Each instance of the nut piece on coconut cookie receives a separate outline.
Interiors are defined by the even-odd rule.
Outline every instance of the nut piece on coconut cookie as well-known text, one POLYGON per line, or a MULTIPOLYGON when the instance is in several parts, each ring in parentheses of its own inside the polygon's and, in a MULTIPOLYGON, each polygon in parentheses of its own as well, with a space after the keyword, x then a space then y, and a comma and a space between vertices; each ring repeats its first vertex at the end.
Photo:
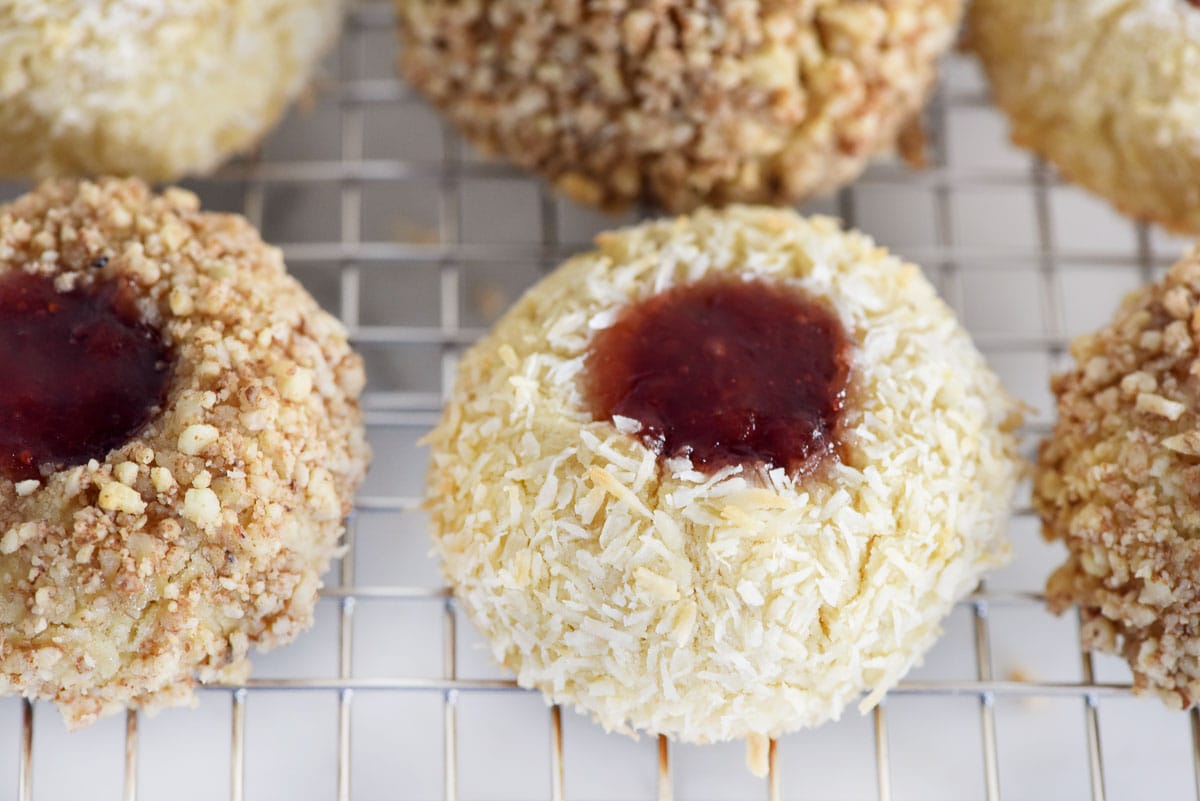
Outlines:
POLYGON ((195 682, 243 676, 250 646, 266 649, 289 641, 310 625, 322 574, 328 568, 369 456, 358 400, 365 381, 360 358, 349 349, 345 332, 285 270, 282 258, 241 216, 200 212, 196 196, 174 188, 156 196, 137 180, 51 181, 0 210, 0 492, 0 692, 55 702, 72 728, 130 706, 149 710, 191 702, 195 682))
POLYGON ((617 210, 644 199, 679 212, 707 203, 796 201, 832 191, 858 177, 871 157, 894 147, 901 130, 918 114, 934 79, 937 58, 951 42, 961 13, 961 0, 786 0, 764 3, 741 0, 590 3, 504 0, 483 3, 454 0, 396 0, 400 31, 402 73, 478 147, 543 175, 560 191, 581 203, 617 210))
POLYGON ((1021 467, 1014 434, 1020 411, 918 268, 894 258, 866 237, 825 218, 805 219, 789 211, 735 206, 601 234, 595 251, 573 258, 530 290, 465 357, 443 417, 429 438, 432 454, 427 494, 436 552, 462 606, 521 685, 590 714, 608 729, 660 733, 692 743, 745 738, 759 755, 765 738, 832 720, 865 692, 868 709, 916 663, 940 633, 940 621, 988 568, 1006 560, 1008 503, 1021 467))
POLYGON ((1193 250, 1160 281, 1128 295, 1110 325, 1071 344, 1075 367, 1052 379, 1060 417, 1052 433, 1041 445, 1035 478, 1034 505, 1043 518, 1045 537, 1065 543, 1068 560, 1051 575, 1047 587, 1050 608, 1058 612, 1078 603, 1082 613, 1083 646, 1122 655, 1132 667, 1135 691, 1157 692, 1170 707, 1194 707, 1200 696, 1200 541, 1200 253, 1193 250))

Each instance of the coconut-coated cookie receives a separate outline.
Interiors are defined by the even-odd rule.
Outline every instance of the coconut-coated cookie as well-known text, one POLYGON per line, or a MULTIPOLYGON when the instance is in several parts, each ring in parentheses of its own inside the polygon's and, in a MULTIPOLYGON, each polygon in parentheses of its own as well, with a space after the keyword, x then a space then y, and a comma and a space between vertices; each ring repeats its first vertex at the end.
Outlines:
POLYGON ((54 701, 73 727, 129 705, 149 709, 188 702, 195 682, 244 675, 250 647, 269 648, 289 641, 310 624, 322 573, 329 565, 368 459, 358 398, 365 382, 361 360, 349 348, 344 330, 285 271, 282 256, 238 216, 200 212, 196 196, 174 188, 156 196, 138 181, 109 179, 96 182, 51 181, 0 210, 0 522, 0 692, 54 701))
POLYGON ((134 0, 0 0, 0 175, 11 177, 77 176, 107 174, 131 175, 157 181, 210 171, 230 156, 253 147, 306 85, 314 68, 340 27, 341 0, 189 0, 165 2, 134 0))
POLYGON ((1107 199, 1116 208, 1135 219, 1154 222, 1178 233, 1200 234, 1200 38, 1200 7, 1192 0, 1121 0, 1112 3, 1089 0, 976 0, 970 4, 968 42, 983 61, 996 102, 1008 114, 1013 141, 1050 161, 1066 178, 1107 199))
POLYGON ((934 77, 936 59, 952 39, 961 11, 961 0, 620 0, 603 3, 551 0, 396 0, 402 44, 401 70, 411 83, 445 113, 474 145, 543 175, 558 189, 579 202, 615 210, 646 198, 674 211, 735 201, 796 201, 833 190, 860 175, 870 157, 893 146, 903 125, 919 111, 934 77))
POLYGON ((1069 558, 1048 580, 1049 605, 1058 612, 1078 603, 1083 617, 1082 638, 1085 647, 1117 653, 1130 662, 1137 691, 1155 691, 1172 707, 1190 707, 1200 701, 1200 500, 1200 253, 1194 251, 1170 269, 1164 279, 1128 295, 1110 325, 1072 342, 1073 367, 1052 380, 1060 417, 1052 433, 1040 448, 1033 503, 1043 518, 1045 536, 1065 543, 1069 558))
POLYGON ((1020 412, 920 270, 827 218, 805 219, 789 211, 735 206, 601 234, 594 251, 573 258, 530 290, 464 358, 442 420, 429 437, 432 453, 427 495, 437 553, 458 600, 520 684, 585 711, 609 729, 645 731, 696 743, 747 737, 751 742, 836 718, 865 692, 868 709, 916 663, 940 632, 940 621, 987 568, 1005 560, 1008 502, 1020 469, 1014 433, 1020 412), (789 401, 814 389, 833 422, 818 424, 805 403, 788 415, 759 400, 783 395, 789 401), (618 412, 597 412, 599 382, 634 375, 618 412), (789 442, 788 431, 809 432, 808 462, 770 455, 767 445, 789 442), (828 370, 813 355, 843 337, 845 350, 828 370), (769 355, 758 374, 746 375, 740 366, 760 360, 769 355), (666 352, 676 364, 642 369, 666 352), (779 335, 800 320, 800 338, 779 335))

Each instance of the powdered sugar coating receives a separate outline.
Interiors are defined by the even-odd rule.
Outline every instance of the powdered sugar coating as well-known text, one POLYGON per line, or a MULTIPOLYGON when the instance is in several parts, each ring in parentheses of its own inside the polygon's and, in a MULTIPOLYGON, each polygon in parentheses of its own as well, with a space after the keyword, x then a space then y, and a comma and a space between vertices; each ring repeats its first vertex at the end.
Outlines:
POLYGON ((282 257, 239 216, 201 213, 195 196, 176 189, 154 196, 141 182, 109 180, 93 183, 51 182, 0 210, 0 273, 20 269, 54 277, 60 288, 121 279, 135 286, 141 318, 158 328, 175 356, 165 407, 142 432, 103 459, 15 484, 0 476, 0 692, 55 701, 72 727, 129 705, 150 709, 190 701, 194 681, 245 674, 247 650, 286 643, 310 624, 322 573, 328 566, 368 458, 357 400, 365 382, 361 361, 348 347, 344 330, 285 272, 282 257))
POLYGON ((0 0, 0 176, 128 174, 151 180, 171 180, 186 174, 208 172, 229 156, 252 147, 304 87, 317 61, 332 41, 340 25, 341 3, 337 0, 0 0))
POLYGON ((1200 8, 1188 0, 978 0, 970 6, 968 41, 984 63, 996 101, 1009 117, 1013 141, 1051 161, 1064 176, 1103 197, 1128 216, 1160 224, 1179 233, 1200 234, 1200 48, 1200 8))
POLYGON ((427 499, 437 553, 463 607, 522 686, 539 688, 554 702, 576 705, 610 729, 658 732, 696 742, 775 735, 832 719, 865 690, 869 708, 918 660, 939 632, 939 621, 987 568, 1005 559, 1007 504, 1019 470, 1014 433, 1019 411, 920 271, 831 220, 751 207, 731 207, 600 235, 597 250, 572 259, 530 291, 462 361, 457 385, 434 433, 427 499), (721 272, 797 285, 832 305, 853 343, 851 382, 858 386, 844 414, 846 458, 811 480, 789 478, 784 471, 727 467, 709 477, 679 458, 662 466, 623 421, 593 421, 579 376, 594 330, 610 324, 619 308, 659 291, 721 272))
POLYGON ((1075 367, 1053 379, 1060 418, 1051 436, 1041 446, 1033 502, 1043 518, 1046 537, 1063 541, 1069 552, 1067 561, 1050 576, 1047 589, 1051 608, 1059 612, 1076 603, 1081 606, 1083 645, 1121 654, 1133 668, 1135 691, 1156 691, 1170 707, 1189 707, 1200 701, 1200 592, 1196 579, 1200 569, 1200 382, 1200 251, 1194 251, 1171 269, 1164 279, 1127 296, 1110 325, 1071 344, 1075 367))
POLYGON ((676 211, 707 203, 796 200, 833 190, 858 176, 869 158, 893 145, 902 126, 918 111, 934 78, 935 60, 951 41, 961 10, 961 0, 740 0, 582 3, 577 0, 396 0, 402 41, 402 72, 478 146, 545 175, 560 190, 580 202, 616 209, 646 197, 676 211))

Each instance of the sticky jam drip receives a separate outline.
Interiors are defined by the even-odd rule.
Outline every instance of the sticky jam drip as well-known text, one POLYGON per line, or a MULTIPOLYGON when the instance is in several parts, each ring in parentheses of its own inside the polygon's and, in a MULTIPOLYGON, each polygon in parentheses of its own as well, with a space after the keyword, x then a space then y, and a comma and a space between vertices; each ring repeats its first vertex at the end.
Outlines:
POLYGON ((838 452, 849 377, 850 345, 841 323, 830 308, 795 287, 759 280, 716 278, 671 289, 627 308, 612 325, 596 335, 586 361, 586 390, 595 419, 612 420, 625 430, 636 427, 616 418, 627 418, 641 425, 637 435, 662 458, 687 456, 699 470, 710 473, 729 465, 784 467, 792 476, 805 476, 838 452))
POLYGON ((39 477, 39 467, 63 468, 102 458, 134 437, 163 406, 170 369, 170 353, 156 329, 140 320, 128 286, 117 282, 102 283, 93 288, 58 293, 52 279, 16 271, 0 276, 0 474, 15 481, 39 477))

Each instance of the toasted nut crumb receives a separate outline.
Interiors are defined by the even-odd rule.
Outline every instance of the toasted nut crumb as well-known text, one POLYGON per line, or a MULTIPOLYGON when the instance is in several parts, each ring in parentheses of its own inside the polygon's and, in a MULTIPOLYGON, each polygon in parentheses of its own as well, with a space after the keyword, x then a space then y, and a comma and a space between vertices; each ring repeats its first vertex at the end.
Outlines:
POLYGON ((221 509, 219 500, 216 494, 209 488, 193 488, 186 491, 182 512, 183 516, 202 528, 211 526, 219 522, 221 509))
POLYGON ((114 476, 123 484, 132 486, 138 477, 139 467, 135 462, 125 461, 116 465, 113 470, 114 476))
POLYGON ((171 290, 168 299, 169 307, 172 313, 181 317, 186 317, 193 313, 194 309, 194 303, 190 294, 187 290, 181 287, 176 287, 171 290))
POLYGON ((98 504, 102 509, 133 514, 140 514, 146 510, 146 503, 136 490, 122 483, 116 482, 109 482, 102 487, 99 494, 98 504))
POLYGON ((1163 440, 1162 445, 1172 451, 1186 455, 1200 455, 1200 431, 1195 430, 1169 437, 1163 440))
POLYGON ((1137 411, 1154 414, 1175 422, 1186 410, 1186 406, 1181 403, 1167 399, 1158 394, 1142 392, 1138 395, 1135 407, 1137 411))
POLYGON ((314 508, 314 513, 317 519, 335 519, 341 515, 341 506, 332 477, 329 472, 318 467, 312 473, 308 487, 308 498, 314 508))
POLYGON ((172 474, 169 469, 162 467, 155 467, 150 470, 151 482, 158 493, 167 493, 176 486, 176 482, 172 474))
POLYGON ((177 445, 180 452, 192 456, 198 455, 219 438, 219 432, 216 427, 206 424, 197 424, 186 427, 179 435, 177 445))
POLYGON ((279 390, 282 397, 286 400, 294 402, 302 401, 312 392, 313 384, 313 377, 311 371, 294 365, 279 381, 279 390))
POLYGON ((36 536, 38 529, 37 523, 27 522, 19 526, 9 529, 0 540, 0 554, 8 555, 13 553, 36 536))

